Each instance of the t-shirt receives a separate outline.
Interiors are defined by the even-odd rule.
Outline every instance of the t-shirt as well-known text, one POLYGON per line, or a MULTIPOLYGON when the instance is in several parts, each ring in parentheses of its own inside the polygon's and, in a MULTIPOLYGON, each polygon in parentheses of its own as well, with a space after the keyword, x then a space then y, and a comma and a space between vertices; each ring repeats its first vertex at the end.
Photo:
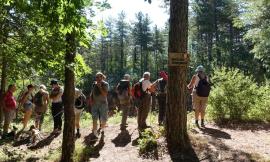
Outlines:
POLYGON ((143 77, 141 80, 140 78, 140 82, 142 82, 142 90, 147 93, 150 94, 150 92, 145 90, 147 90, 147 89, 151 87, 152 83, 148 80, 145 80, 143 77))
POLYGON ((4 97, 4 101, 6 110, 12 110, 16 109, 16 101, 14 97, 12 92, 10 91, 8 91, 4 97))
MULTIPOLYGON (((107 96, 103 96, 100 91, 98 87, 96 86, 98 85, 94 85, 93 90, 93 99, 94 103, 108 103, 107 98, 107 96)), ((103 81, 102 81, 101 85, 102 89, 108 92, 109 86, 109 84, 107 82, 103 81)))
MULTIPOLYGON (((58 96, 54 98, 52 98, 52 103, 61 103, 62 101, 63 89, 64 88, 60 87, 59 92, 60 95, 56 95, 58 96)), ((57 88, 58 88, 58 87, 57 86, 57 88)))

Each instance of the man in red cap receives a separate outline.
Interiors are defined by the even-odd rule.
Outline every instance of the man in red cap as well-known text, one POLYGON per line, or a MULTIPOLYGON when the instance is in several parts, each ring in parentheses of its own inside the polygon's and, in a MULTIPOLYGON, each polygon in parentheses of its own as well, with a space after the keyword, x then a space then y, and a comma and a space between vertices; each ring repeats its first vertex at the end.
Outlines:
POLYGON ((162 125, 164 123, 166 107, 166 103, 167 87, 168 76, 167 73, 164 71, 159 72, 160 78, 153 83, 153 85, 155 88, 157 92, 157 96, 159 107, 159 114, 158 119, 159 125, 162 125))

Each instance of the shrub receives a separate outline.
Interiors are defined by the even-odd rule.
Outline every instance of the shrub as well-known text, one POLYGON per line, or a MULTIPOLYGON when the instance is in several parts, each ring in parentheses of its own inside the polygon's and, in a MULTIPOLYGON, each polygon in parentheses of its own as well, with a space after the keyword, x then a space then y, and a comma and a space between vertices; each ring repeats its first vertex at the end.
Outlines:
POLYGON ((214 85, 212 89, 211 93, 209 97, 209 113, 212 118, 216 121, 225 119, 236 120, 242 120, 248 118, 248 112, 255 106, 259 96, 258 91, 258 87, 251 77, 246 76, 241 72, 237 69, 229 70, 225 68, 216 69, 213 76, 212 81, 214 85))
POLYGON ((146 129, 143 133, 142 131, 142 135, 141 137, 138 141, 139 147, 139 154, 141 155, 150 156, 154 154, 157 150, 158 145, 157 140, 157 138, 155 134, 150 130, 152 129, 146 129))
POLYGON ((268 85, 263 85, 265 86, 261 86, 258 90, 258 96, 256 102, 256 103, 248 113, 248 118, 251 119, 259 121, 269 121, 270 123, 270 86, 268 85))

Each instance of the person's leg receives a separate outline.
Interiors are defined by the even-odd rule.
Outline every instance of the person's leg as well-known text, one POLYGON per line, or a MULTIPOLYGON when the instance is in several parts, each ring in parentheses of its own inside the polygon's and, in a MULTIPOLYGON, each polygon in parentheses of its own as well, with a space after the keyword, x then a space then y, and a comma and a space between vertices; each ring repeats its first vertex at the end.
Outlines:
POLYGON ((104 130, 106 126, 106 122, 108 118, 108 104, 103 104, 101 105, 100 106, 100 113, 99 111, 100 115, 100 124, 101 132, 104 133, 104 130))
POLYGON ((141 101, 138 100, 137 102, 138 106, 137 104, 138 108, 137 117, 137 121, 139 132, 142 128, 142 117, 143 109, 143 105, 142 101, 143 103, 142 99, 141 101))
POLYGON ((193 92, 192 99, 193 108, 195 112, 195 123, 198 127, 199 126, 198 122, 200 113, 199 102, 198 101, 198 97, 195 92, 194 94, 193 92))
POLYGON ((93 105, 92 106, 91 111, 93 123, 92 132, 96 137, 97 135, 97 129, 98 123, 97 122, 99 118, 98 107, 99 106, 95 104, 93 105))
POLYGON ((39 131, 41 131, 42 123, 43 125, 44 117, 45 113, 41 113, 39 125, 39 131))
POLYGON ((62 117, 63 113, 62 108, 63 107, 59 106, 58 111, 58 115, 56 117, 56 121, 58 130, 61 131, 62 129, 62 117))
POLYGON ((126 105, 121 105, 122 109, 121 107, 122 111, 122 116, 121 127, 120 125, 121 129, 125 129, 127 125, 127 120, 129 112, 130 106, 130 104, 124 104, 126 105))
POLYGON ((11 120, 10 116, 10 112, 6 111, 4 111, 4 122, 3 131, 3 135, 7 134, 8 132, 9 127, 11 120))
POLYGON ((206 106, 207 106, 207 102, 208 98, 207 97, 203 97, 201 101, 201 126, 204 127, 205 125, 204 121, 206 106))
POLYGON ((142 112, 142 116, 141 120, 142 128, 145 129, 147 127, 146 120, 148 116, 149 110, 150 112, 150 108, 151 102, 150 104, 151 100, 151 96, 149 95, 145 95, 144 99, 143 100, 142 112))
POLYGON ((25 110, 23 121, 23 129, 21 130, 24 130, 26 128, 29 121, 31 117, 32 113, 32 109, 27 109, 29 110, 25 110))
POLYGON ((40 121, 41 117, 40 113, 36 112, 35 113, 35 128, 40 129, 40 121))
POLYGON ((58 128, 58 131, 61 131, 62 129, 62 120, 63 110, 62 103, 56 103, 55 106, 55 125, 57 130, 58 128))
POLYGON ((57 112, 57 108, 55 104, 56 103, 52 103, 52 107, 51 111, 53 119, 54 127, 53 131, 54 130, 55 131, 57 127, 57 122, 56 118, 57 112))
POLYGON ((159 112, 158 121, 159 125, 162 125, 164 121, 165 114, 166 102, 166 97, 162 96, 164 97, 159 96, 161 97, 158 97, 159 108, 159 112))

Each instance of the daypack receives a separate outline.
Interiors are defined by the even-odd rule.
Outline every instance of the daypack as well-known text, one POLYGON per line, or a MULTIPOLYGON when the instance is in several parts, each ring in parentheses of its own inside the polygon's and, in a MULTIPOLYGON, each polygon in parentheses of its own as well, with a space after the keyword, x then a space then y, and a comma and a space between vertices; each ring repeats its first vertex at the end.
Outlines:
POLYGON ((165 93, 166 92, 166 88, 167 82, 166 80, 161 80, 158 82, 159 86, 158 89, 159 93, 165 93))
POLYGON ((141 98, 145 93, 142 88, 142 81, 141 81, 137 82, 137 83, 133 85, 132 92, 133 97, 137 99, 141 98))
POLYGON ((208 97, 210 93, 211 88, 210 84, 207 80, 207 77, 201 78, 198 74, 199 79, 200 79, 196 88, 196 92, 199 97, 208 97))
POLYGON ((36 106, 41 107, 44 105, 43 94, 42 92, 37 92, 34 97, 34 103, 36 106))
POLYGON ((85 95, 82 93, 79 97, 75 99, 75 106, 77 109, 81 109, 85 108, 87 104, 86 105, 86 101, 87 103, 85 95))
POLYGON ((118 97, 121 101, 121 99, 125 99, 125 98, 129 97, 129 90, 130 82, 127 80, 122 80, 118 83, 120 84, 117 86, 118 93, 118 97))

